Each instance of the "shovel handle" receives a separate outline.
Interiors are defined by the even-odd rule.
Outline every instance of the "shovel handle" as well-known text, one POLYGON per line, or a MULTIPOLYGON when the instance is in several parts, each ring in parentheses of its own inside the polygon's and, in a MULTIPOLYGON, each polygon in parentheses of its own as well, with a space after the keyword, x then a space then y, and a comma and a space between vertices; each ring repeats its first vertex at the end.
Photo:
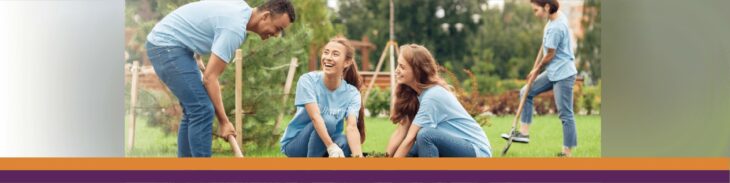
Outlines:
POLYGON ((227 138, 228 141, 232 148, 234 152, 235 157, 241 158, 244 157, 242 152, 239 146, 237 141, 236 140, 235 136, 231 135, 230 134, 227 138))

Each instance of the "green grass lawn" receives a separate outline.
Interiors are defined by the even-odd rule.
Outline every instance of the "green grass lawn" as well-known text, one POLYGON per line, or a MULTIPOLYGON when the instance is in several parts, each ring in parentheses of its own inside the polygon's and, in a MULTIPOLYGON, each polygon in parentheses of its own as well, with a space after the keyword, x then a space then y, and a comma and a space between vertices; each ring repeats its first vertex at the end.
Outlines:
MULTIPOLYGON (((560 121, 556 115, 534 116, 530 135, 531 144, 524 144, 514 143, 506 157, 555 157, 556 153, 560 152, 562 145, 562 127, 560 121)), ((127 152, 127 156, 138 157, 176 157, 176 133, 166 134, 160 129, 148 126, 145 119, 139 117, 136 130, 135 145, 132 151, 127 152)), ((601 116, 580 116, 576 116, 578 135, 578 147, 573 151, 575 157, 601 157, 601 116)), ((385 118, 371 118, 366 118, 367 139, 363 146, 363 152, 383 152, 395 126, 385 118)), ((499 157, 506 141, 501 138, 499 134, 509 132, 514 116, 490 117, 491 126, 482 127, 486 132, 492 147, 492 152, 495 157, 499 157)), ((285 157, 279 150, 279 144, 262 150, 250 151, 244 150, 246 157, 285 157)), ((220 138, 213 141, 213 157, 228 157, 232 156, 229 145, 220 138)), ((288 122, 290 116, 283 121, 288 122)), ((284 122, 282 130, 287 126, 284 122)))

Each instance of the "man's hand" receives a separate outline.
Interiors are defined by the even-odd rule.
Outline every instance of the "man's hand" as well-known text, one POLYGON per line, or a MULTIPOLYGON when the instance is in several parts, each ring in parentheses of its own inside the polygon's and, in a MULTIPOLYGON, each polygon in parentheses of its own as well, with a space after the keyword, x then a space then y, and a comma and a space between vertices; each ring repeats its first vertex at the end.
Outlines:
POLYGON ((232 123, 229 122, 219 123, 218 134, 221 136, 225 139, 227 140, 228 136, 232 136, 231 135, 235 137, 236 135, 236 131, 232 123))

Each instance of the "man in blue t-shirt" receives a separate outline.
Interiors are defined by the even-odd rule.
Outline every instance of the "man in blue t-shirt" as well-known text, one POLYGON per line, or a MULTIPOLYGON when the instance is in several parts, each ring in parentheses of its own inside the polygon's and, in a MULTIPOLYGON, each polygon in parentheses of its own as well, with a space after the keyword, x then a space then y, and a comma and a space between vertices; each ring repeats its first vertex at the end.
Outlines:
POLYGON ((178 137, 178 157, 211 157, 212 122, 214 114, 219 122, 218 134, 224 137, 235 135, 235 129, 228 119, 224 108, 218 79, 224 70, 226 65, 232 61, 236 50, 244 41, 248 31, 256 33, 264 40, 272 36, 277 36, 296 19, 294 7, 289 0, 271 0, 258 7, 252 8, 243 0, 231 1, 203 1, 186 4, 173 11, 156 24, 147 37, 146 50, 154 69, 158 76, 179 100, 183 110, 183 116, 179 126, 178 137), (200 55, 211 54, 207 66, 198 65, 193 57, 195 53, 200 55), (204 70, 202 77, 199 68, 204 70))

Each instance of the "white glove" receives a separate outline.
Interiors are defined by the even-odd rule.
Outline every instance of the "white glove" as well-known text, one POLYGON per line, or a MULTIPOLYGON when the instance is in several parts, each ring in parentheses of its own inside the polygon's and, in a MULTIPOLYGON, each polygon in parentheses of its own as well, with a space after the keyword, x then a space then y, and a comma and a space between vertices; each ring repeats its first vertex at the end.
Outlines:
POLYGON ((333 143, 327 147, 327 151, 329 155, 330 158, 345 158, 344 153, 340 147, 337 144, 333 143))

